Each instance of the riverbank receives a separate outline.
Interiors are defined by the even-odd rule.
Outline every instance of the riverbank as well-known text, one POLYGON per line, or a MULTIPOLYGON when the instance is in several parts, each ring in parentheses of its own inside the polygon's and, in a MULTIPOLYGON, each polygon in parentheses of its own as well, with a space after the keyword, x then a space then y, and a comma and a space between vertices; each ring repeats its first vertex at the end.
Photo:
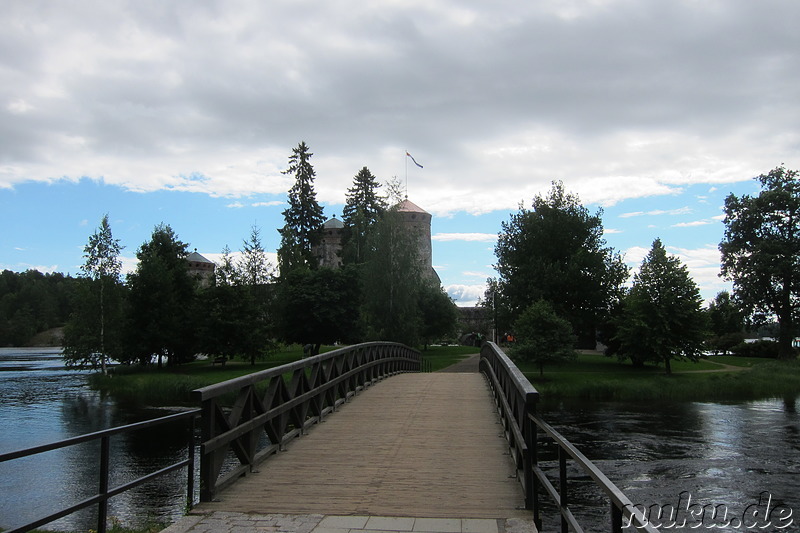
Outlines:
MULTIPOLYGON (((157 407, 170 406, 193 406, 191 392, 196 389, 252 373, 300 360, 304 357, 301 346, 290 346, 283 349, 266 360, 260 361, 253 365, 246 361, 230 360, 223 366, 213 364, 213 360, 200 360, 174 367, 161 368, 134 366, 114 366, 107 376, 97 373, 89 376, 89 384, 94 389, 111 396, 117 401, 127 405, 144 405, 157 407)), ((432 372, 457 363, 469 355, 477 353, 479 348, 463 346, 431 346, 421 354, 432 372)), ((339 348, 338 346, 322 346, 321 353, 339 348)))
MULTIPOLYGON (((695 363, 690 361, 673 361, 673 375, 665 375, 663 367, 651 365, 636 369, 628 362, 620 362, 596 352, 581 353, 577 362, 562 366, 545 367, 544 375, 540 377, 538 368, 522 364, 521 369, 544 399, 639 402, 712 401, 742 401, 795 396, 800 390, 800 361, 779 361, 728 356, 710 357, 695 363)), ((204 360, 169 368, 115 367, 108 377, 96 374, 89 377, 92 388, 111 395, 118 401, 131 405, 166 406, 192 406, 191 392, 198 388, 301 359, 304 354, 299 346, 286 348, 268 359, 253 365, 245 361, 231 360, 223 367, 204 360)), ((461 346, 432 346, 422 354, 430 371, 436 371, 448 367, 477 352, 477 348, 461 346)), ((327 351, 337 348, 329 345, 322 350, 327 351)))
POLYGON ((580 355, 578 361, 564 366, 546 368, 543 376, 539 375, 538 369, 531 366, 521 365, 522 370, 544 399, 551 400, 562 400, 566 399, 600 401, 648 402, 703 401, 743 401, 776 398, 795 397, 800 391, 800 360, 782 361, 726 356, 709 357, 696 363, 689 361, 673 361, 671 375, 666 375, 662 366, 648 365, 643 368, 635 368, 628 362, 621 362, 598 353, 585 353, 580 355))

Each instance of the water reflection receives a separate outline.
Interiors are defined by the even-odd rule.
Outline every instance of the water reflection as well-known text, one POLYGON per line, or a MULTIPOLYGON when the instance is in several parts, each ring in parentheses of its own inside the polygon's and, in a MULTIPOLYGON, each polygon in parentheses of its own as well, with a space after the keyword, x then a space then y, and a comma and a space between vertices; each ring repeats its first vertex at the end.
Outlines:
MULTIPOLYGON (((742 512, 750 505, 758 501, 762 492, 766 491, 773 496, 775 503, 791 507, 798 516, 793 527, 800 526, 800 443, 800 418, 797 413, 797 397, 735 404, 689 403, 637 406, 622 404, 572 404, 542 405, 543 416, 588 457, 635 503, 647 506, 677 502, 681 493, 685 491, 702 504, 725 504, 730 509, 742 512)), ((588 480, 579 479, 574 484, 574 496, 586 504, 581 512, 588 514, 594 522, 607 523, 608 513, 603 511, 598 517, 595 504, 606 505, 588 480)))
MULTIPOLYGON (((58 349, 0 349, 0 414, 7 430, 0 433, 0 451, 4 452, 52 442, 70 437, 169 414, 170 411, 149 409, 134 410, 120 407, 110 399, 88 389, 85 374, 65 370, 58 349)), ((0 528, 14 527, 73 504, 97 492, 99 484, 99 441, 97 441, 0 464, 0 528)), ((112 437, 110 442, 112 462, 110 487, 117 486, 185 458, 188 425, 174 424, 112 437)), ((182 469, 116 497, 110 501, 109 514, 128 524, 139 524, 145 521, 170 522, 180 517, 185 510, 186 470, 182 469)), ((49 524, 47 529, 84 530, 96 527, 96 508, 91 508, 49 524)))

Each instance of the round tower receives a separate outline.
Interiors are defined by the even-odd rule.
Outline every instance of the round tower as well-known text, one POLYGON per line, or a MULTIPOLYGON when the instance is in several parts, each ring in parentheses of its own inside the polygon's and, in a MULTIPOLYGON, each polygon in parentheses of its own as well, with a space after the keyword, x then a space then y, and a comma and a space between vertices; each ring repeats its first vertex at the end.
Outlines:
POLYGON ((431 226, 432 215, 406 198, 397 206, 397 210, 409 232, 416 236, 417 240, 417 246, 419 259, 422 265, 423 272, 428 274, 434 280, 439 281, 438 275, 433 268, 432 263, 431 226))
POLYGON ((344 227, 343 222, 333 217, 324 223, 322 229, 322 234, 319 245, 315 251, 319 262, 319 266, 331 268, 340 268, 342 265, 342 242, 344 227))

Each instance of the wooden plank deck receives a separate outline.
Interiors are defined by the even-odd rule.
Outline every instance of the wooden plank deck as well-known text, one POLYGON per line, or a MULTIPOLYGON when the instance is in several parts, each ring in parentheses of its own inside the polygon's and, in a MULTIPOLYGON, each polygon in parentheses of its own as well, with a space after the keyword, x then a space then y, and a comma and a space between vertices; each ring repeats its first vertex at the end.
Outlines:
POLYGON ((219 501, 203 503, 196 508, 197 512, 224 511, 263 513, 407 516, 412 517, 507 518, 531 518, 530 511, 524 511, 521 486, 513 476, 514 471, 489 389, 482 375, 475 373, 399 374, 368 388, 293 443, 284 451, 261 464, 258 472, 241 479, 217 497, 219 501))

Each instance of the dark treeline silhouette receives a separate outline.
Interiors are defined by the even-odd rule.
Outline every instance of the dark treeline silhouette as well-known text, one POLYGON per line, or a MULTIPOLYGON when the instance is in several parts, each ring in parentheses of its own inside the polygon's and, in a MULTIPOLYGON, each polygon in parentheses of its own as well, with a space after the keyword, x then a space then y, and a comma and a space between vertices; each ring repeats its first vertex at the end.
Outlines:
POLYGON ((69 317, 71 310, 71 301, 77 282, 75 278, 59 273, 50 273, 44 274, 36 270, 30 270, 19 273, 4 269, 0 275, 0 346, 26 346, 35 334, 53 328, 63 326, 69 317))

